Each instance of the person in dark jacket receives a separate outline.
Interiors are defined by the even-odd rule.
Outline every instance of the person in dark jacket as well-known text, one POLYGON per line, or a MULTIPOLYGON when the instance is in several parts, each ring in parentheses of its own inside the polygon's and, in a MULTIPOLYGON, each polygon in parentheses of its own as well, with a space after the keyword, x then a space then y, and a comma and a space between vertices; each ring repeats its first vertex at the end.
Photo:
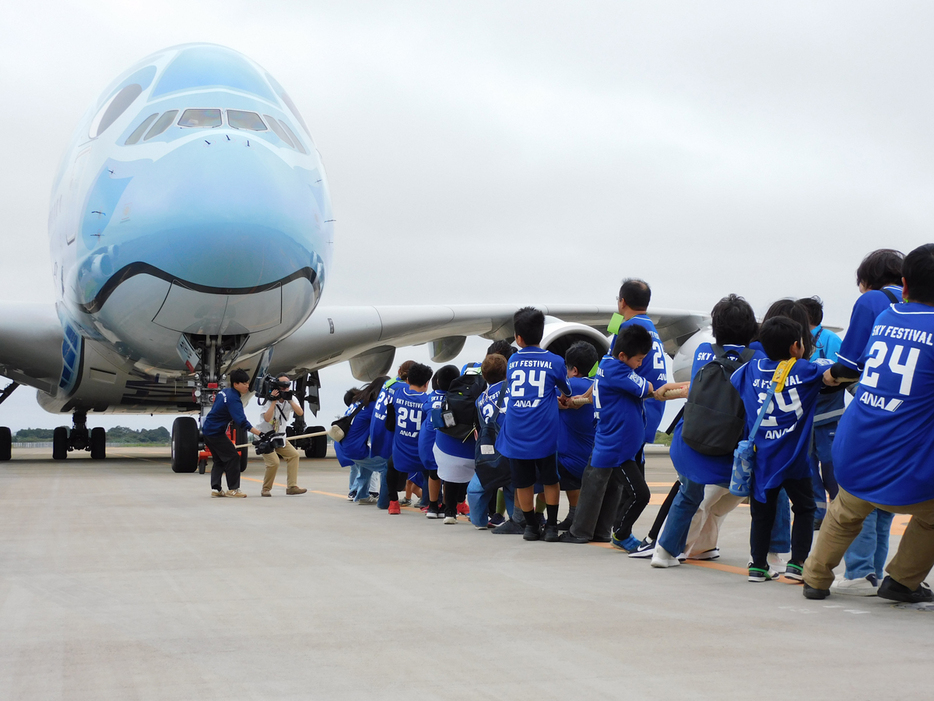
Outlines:
POLYGON ((226 433, 228 425, 232 422, 237 426, 258 436, 262 433, 250 424, 245 415, 241 397, 249 392, 249 375, 244 369, 237 369, 230 373, 229 378, 231 385, 217 394, 212 407, 202 426, 202 430, 205 446, 211 451, 213 462, 211 477, 212 497, 247 497, 240 489, 240 455, 226 433), (228 490, 223 492, 221 478, 225 472, 228 490))

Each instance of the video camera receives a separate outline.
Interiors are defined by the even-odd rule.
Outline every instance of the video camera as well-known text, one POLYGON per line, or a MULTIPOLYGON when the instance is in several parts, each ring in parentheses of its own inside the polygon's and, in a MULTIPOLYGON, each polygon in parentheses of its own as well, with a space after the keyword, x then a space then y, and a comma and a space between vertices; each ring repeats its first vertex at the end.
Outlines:
POLYGON ((268 401, 275 401, 279 399, 287 401, 291 400, 293 394, 290 390, 291 384, 289 381, 279 379, 270 375, 267 375, 262 378, 260 387, 257 395, 260 405, 268 401), (275 391, 279 391, 277 395, 271 394, 275 391))

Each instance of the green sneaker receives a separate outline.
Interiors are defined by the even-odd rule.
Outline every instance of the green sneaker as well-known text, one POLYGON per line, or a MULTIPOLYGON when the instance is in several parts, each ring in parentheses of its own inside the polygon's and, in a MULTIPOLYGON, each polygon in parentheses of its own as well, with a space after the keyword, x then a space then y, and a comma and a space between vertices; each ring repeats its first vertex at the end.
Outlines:
POLYGON ((760 568, 750 565, 748 568, 748 581, 753 582, 763 582, 777 579, 778 575, 779 574, 769 568, 760 568))
POLYGON ((786 566, 784 576, 788 579, 798 582, 803 582, 803 567, 799 564, 790 561, 786 566))

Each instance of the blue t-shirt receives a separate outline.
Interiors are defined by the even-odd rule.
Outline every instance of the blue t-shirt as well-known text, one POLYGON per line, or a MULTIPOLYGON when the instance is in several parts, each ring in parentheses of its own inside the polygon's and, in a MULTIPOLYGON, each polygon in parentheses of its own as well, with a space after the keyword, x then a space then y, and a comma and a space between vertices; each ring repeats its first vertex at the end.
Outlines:
MULTIPOLYGON (((620 324, 620 330, 630 325, 639 325, 648 330, 653 340, 652 349, 635 372, 648 381, 653 385, 653 389, 657 389, 667 382, 668 372, 668 359, 664 351, 662 342, 655 326, 646 314, 640 314, 620 324)), ((644 409, 646 421, 644 443, 653 443, 665 409, 664 403, 650 397, 644 400, 644 409)), ((613 350, 617 336, 613 335, 608 353, 613 355, 613 350)))
POLYGON ((595 412, 598 416, 593 449, 590 464, 596 468, 613 468, 633 459, 644 445, 645 423, 642 398, 649 394, 648 382, 635 371, 611 355, 606 355, 600 362, 594 384, 593 397, 595 412))
MULTIPOLYGON (((819 395, 814 422, 814 426, 818 426, 836 423, 842 415, 845 407, 845 398, 843 390, 819 395)), ((840 337, 835 333, 818 325, 811 332, 815 347, 810 359, 814 361, 826 359, 836 363, 837 355, 842 343, 840 337)))
POLYGON ((416 391, 406 385, 400 385, 398 390, 394 393, 392 401, 395 408, 395 427, 392 445, 393 466, 398 472, 413 473, 421 471, 423 466, 419 456, 419 435, 424 418, 423 408, 428 396, 426 393, 416 391))
MULTIPOLYGON (((563 410, 559 412, 558 461, 563 467, 577 477, 581 477, 588 463, 594 446, 595 427, 594 404, 586 404, 580 408, 563 410)), ((574 377, 568 379, 573 396, 585 394, 595 383, 592 378, 574 377)))
MULTIPOLYGON (((682 436, 683 419, 678 422, 673 434, 670 450, 670 456, 677 472, 695 483, 724 485, 729 483, 732 470, 733 455, 712 456, 699 453, 685 443, 682 436)), ((692 381, 699 370, 715 358, 711 343, 704 342, 698 346, 692 363, 691 376, 692 381)), ((724 350, 737 358, 744 349, 742 345, 723 345, 724 350)), ((752 358, 759 359, 767 357, 760 350, 752 358)))
POLYGON ((388 407, 392 402, 394 392, 402 385, 400 379, 396 378, 387 381, 377 397, 371 419, 369 437, 372 456, 388 459, 392 454, 393 432, 388 430, 385 425, 388 407))
MULTIPOLYGON (((874 323, 878 315, 893 304, 892 300, 881 290, 870 290, 860 295, 853 307, 849 324, 837 354, 837 361, 854 370, 863 370, 858 361, 863 354, 868 340, 872 332, 874 323)), ((902 289, 896 285, 890 285, 883 288, 895 294, 896 299, 901 299, 902 289)))
MULTIPOLYGON (((476 405, 479 418, 485 426, 492 418, 496 410, 496 407, 503 385, 502 381, 487 387, 478 399, 476 405)), ((497 424, 502 427, 504 420, 506 407, 505 400, 500 408, 497 418, 497 424)))
POLYGON ((419 457, 425 470, 437 470, 438 468, 433 452, 437 433, 433 425, 431 415, 433 409, 440 408, 446 393, 437 389, 429 393, 423 405, 423 421, 418 441, 418 447, 419 457))
POLYGON ((496 445, 497 451, 505 457, 515 459, 537 459, 556 454, 559 416, 556 388, 569 395, 571 390, 566 379, 566 368, 563 358, 535 346, 526 346, 512 355, 507 364, 507 397, 508 409, 496 445))
POLYGON ((203 435, 221 435, 226 433, 227 427, 231 422, 243 429, 248 431, 252 426, 245 416, 242 397, 238 391, 231 386, 220 391, 216 396, 210 411, 203 422, 202 431, 203 435))
POLYGON ((833 447, 834 468, 839 484, 849 492, 862 499, 884 505, 906 505, 934 499, 934 353, 934 308, 918 303, 901 303, 883 311, 876 320, 864 352, 858 360, 864 368, 855 396, 840 421, 833 447))
MULTIPOLYGON (((826 369, 832 364, 830 360, 815 362, 796 360, 781 392, 776 392, 755 437, 756 459, 752 482, 754 498, 761 503, 766 501, 765 490, 779 487, 785 479, 801 479, 810 476, 810 468, 807 456, 817 397, 823 385, 822 377, 826 369)), ((746 418, 745 435, 749 434, 770 386, 772 377, 779 362, 764 358, 752 360, 737 370, 731 378, 732 384, 738 389, 745 408, 746 418)))
MULTIPOLYGON (((375 405, 375 401, 368 404, 353 418, 350 429, 340 444, 345 456, 349 459, 355 461, 370 458, 370 450, 368 442, 370 431, 370 427, 375 405)), ((360 403, 355 402, 346 410, 345 415, 349 415, 360 403)))

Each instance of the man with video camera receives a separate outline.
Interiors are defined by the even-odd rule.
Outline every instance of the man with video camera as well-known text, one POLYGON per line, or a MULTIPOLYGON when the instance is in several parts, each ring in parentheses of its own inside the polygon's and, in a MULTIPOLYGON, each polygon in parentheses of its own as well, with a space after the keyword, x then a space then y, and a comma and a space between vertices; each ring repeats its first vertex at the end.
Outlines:
POLYGON ((264 396, 268 401, 268 406, 262 416, 264 423, 259 427, 267 431, 272 431, 274 435, 269 439, 275 449, 262 454, 266 469, 261 494, 262 498, 271 496, 271 492, 280 462, 280 457, 287 461, 287 495, 305 494, 307 490, 297 485, 299 458, 299 452, 286 438, 286 429, 294 412, 298 416, 303 416, 303 410, 290 391, 291 382, 287 375, 280 375, 274 381, 269 378, 264 383, 264 396))

